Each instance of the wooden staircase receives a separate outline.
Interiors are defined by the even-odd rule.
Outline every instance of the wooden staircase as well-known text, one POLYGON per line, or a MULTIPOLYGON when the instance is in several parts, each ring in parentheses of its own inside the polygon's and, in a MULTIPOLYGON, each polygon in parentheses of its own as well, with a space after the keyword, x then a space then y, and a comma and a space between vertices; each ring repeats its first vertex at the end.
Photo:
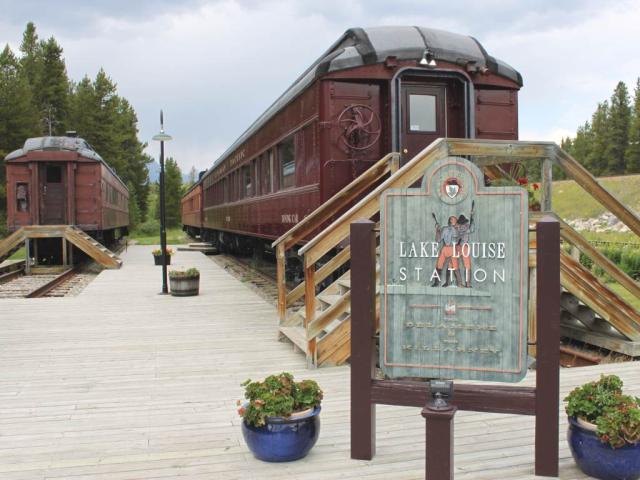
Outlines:
POLYGON ((107 268, 112 268, 116 269, 121 267, 122 261, 119 257, 94 239, 82 230, 74 226, 66 225, 36 225, 22 227, 0 242, 0 263, 22 247, 23 243, 28 239, 49 238, 62 238, 71 243, 91 257, 98 263, 107 268))
MULTIPOLYGON (((541 161, 542 165, 541 213, 530 212, 531 223, 546 215, 554 215, 551 203, 552 169, 555 164, 631 229, 636 235, 640 235, 640 219, 598 183, 596 179, 576 161, 554 143, 455 139, 438 139, 401 168, 397 169, 398 155, 390 153, 275 242, 279 286, 278 308, 280 320, 279 334, 289 339, 306 354, 309 366, 344 364, 350 357, 350 275, 347 269, 350 257, 349 232, 350 224, 357 219, 375 219, 379 213, 381 193, 390 188, 408 188, 420 179, 428 167, 436 161, 452 156, 464 156, 478 165, 489 178, 505 177, 508 173, 500 166, 525 159, 541 161), (298 253, 304 262, 304 281, 288 293, 285 282, 286 260, 302 242, 298 253), (303 297, 304 308, 294 308, 303 297), (338 218, 333 219, 340 210, 346 210, 338 218), (355 200, 368 190, 363 199, 355 200)), ((630 355, 640 355, 640 316, 636 310, 605 285, 569 253, 561 254, 561 283, 565 291, 563 295, 562 334, 566 336, 630 355)), ((636 298, 640 298, 640 286, 559 218, 562 241, 571 247, 573 253, 582 252, 636 298)), ((535 288, 529 288, 529 341, 534 344, 530 352, 535 355, 535 288)), ((535 230, 530 235, 529 284, 534 287, 536 277, 535 230)))

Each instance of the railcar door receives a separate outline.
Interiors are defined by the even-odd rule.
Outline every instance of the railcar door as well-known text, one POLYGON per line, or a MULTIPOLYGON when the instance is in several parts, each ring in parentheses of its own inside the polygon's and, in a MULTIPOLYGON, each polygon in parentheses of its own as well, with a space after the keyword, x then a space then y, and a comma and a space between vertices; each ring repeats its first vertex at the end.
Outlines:
POLYGON ((66 201, 64 175, 64 169, 62 164, 43 164, 40 169, 41 187, 40 223, 46 225, 60 225, 66 223, 65 213, 66 209, 66 201))
POLYGON ((404 163, 412 158, 436 139, 447 136, 446 99, 446 87, 442 85, 415 85, 407 84, 402 86, 401 107, 400 146, 404 163))

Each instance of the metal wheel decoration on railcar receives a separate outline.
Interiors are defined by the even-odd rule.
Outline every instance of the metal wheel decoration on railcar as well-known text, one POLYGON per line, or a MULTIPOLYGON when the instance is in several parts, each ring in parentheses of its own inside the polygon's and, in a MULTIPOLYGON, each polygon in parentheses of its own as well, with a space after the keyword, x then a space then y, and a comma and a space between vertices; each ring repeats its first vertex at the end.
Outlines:
MULTIPOLYGON (((23 147, 10 153, 5 159, 7 175, 7 223, 10 231, 15 231, 23 227, 36 226, 75 226, 103 244, 109 245, 127 232, 129 221, 128 205, 129 193, 126 185, 93 148, 84 139, 73 136, 27 138, 23 147)), ((32 253, 45 262, 59 262, 61 238, 37 239, 37 246, 32 253)))
POLYGON ((350 28, 284 92, 214 163, 183 198, 183 223, 185 230, 215 244, 220 250, 242 253, 269 250, 269 243, 284 233, 386 154, 393 151, 400 152, 404 163, 439 137, 480 138, 512 140, 518 138, 517 99, 522 83, 522 76, 506 63, 489 55, 479 42, 471 37, 435 29, 408 27, 350 28))

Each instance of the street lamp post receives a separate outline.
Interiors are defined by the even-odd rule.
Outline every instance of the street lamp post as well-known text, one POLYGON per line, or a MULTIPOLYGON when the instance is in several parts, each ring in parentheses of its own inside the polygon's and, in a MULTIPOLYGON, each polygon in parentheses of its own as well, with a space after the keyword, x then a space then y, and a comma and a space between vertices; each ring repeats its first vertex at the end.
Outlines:
POLYGON ((164 142, 172 140, 172 137, 164 132, 163 119, 163 113, 161 109, 160 116, 160 133, 154 136, 152 140, 160 142, 160 175, 159 179, 160 213, 160 246, 162 254, 162 294, 168 294, 167 279, 167 262, 166 229, 165 202, 164 169, 164 142))

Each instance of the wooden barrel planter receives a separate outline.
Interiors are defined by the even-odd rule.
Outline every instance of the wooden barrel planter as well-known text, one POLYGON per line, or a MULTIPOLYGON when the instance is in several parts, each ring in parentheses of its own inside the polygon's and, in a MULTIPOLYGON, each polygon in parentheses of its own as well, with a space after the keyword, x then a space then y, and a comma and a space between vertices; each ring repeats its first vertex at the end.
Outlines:
POLYGON ((192 268, 185 271, 172 271, 169 273, 170 293, 174 296, 195 296, 199 294, 199 284, 200 274, 198 270, 194 268, 192 268))

